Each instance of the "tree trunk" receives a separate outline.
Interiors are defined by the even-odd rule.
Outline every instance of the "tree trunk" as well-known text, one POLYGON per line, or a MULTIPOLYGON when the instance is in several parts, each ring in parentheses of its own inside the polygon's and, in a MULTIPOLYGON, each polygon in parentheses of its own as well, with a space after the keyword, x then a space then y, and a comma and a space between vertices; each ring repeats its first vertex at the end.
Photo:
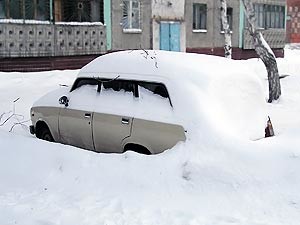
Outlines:
POLYGON ((268 102, 270 103, 274 100, 280 99, 279 98, 281 94, 281 89, 278 70, 276 59, 276 58, 273 52, 263 37, 263 36, 257 29, 255 24, 256 22, 255 14, 252 1, 250 0, 242 0, 244 6, 245 12, 248 22, 248 29, 253 39, 254 47, 256 52, 260 58, 263 62, 266 68, 268 73, 269 89, 269 97, 268 102))
POLYGON ((231 34, 229 25, 227 17, 227 0, 221 0, 221 6, 220 10, 221 14, 221 18, 222 24, 224 30, 225 46, 224 44, 225 56, 227 58, 232 58, 232 49, 231 38, 231 34))

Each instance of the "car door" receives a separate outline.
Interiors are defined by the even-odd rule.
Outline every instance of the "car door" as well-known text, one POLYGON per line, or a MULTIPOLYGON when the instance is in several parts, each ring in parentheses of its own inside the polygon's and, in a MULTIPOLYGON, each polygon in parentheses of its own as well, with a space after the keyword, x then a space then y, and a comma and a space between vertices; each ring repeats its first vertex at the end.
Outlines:
POLYGON ((170 96, 166 87, 163 83, 147 82, 138 82, 139 97, 136 102, 135 109, 137 112, 133 120, 132 131, 130 137, 124 140, 124 145, 131 143, 142 145, 144 147, 153 154, 160 153, 167 149, 169 149, 176 145, 180 141, 186 140, 184 128, 180 125, 176 124, 177 120, 174 120, 173 108, 170 96))
POLYGON ((133 95, 134 89, 134 85, 132 82, 123 80, 112 80, 110 81, 105 81, 102 83, 101 90, 100 94, 96 97, 96 106, 95 111, 93 117, 93 132, 95 151, 102 152, 116 152, 120 153, 123 152, 122 145, 122 141, 126 138, 130 136, 132 123, 132 106, 134 99, 133 95))
POLYGON ((94 150, 93 140, 92 135, 92 122, 94 105, 97 93, 98 88, 98 84, 97 80, 93 79, 85 78, 80 79, 76 80, 68 96, 68 104, 61 109, 59 115, 59 127, 60 141, 61 143, 73 145, 85 149, 94 150))

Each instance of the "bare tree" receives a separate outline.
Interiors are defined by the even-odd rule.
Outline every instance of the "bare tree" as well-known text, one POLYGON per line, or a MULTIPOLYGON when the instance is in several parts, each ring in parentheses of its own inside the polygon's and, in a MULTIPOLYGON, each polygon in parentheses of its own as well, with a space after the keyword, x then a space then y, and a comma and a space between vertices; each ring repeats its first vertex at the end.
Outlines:
POLYGON ((228 22, 227 15, 227 0, 220 0, 221 4, 220 13, 221 11, 221 19, 224 32, 225 43, 224 47, 225 53, 225 57, 228 58, 232 58, 232 51, 231 34, 230 27, 228 22))
POLYGON ((270 103, 274 100, 280 99, 279 98, 281 94, 281 89, 278 70, 276 59, 276 58, 273 52, 263 37, 263 36, 257 28, 256 26, 256 22, 255 13, 252 1, 250 0, 242 0, 244 6, 245 12, 248 22, 248 29, 253 39, 254 47, 256 52, 260 58, 263 62, 266 68, 268 73, 269 91, 269 97, 268 102, 270 103))

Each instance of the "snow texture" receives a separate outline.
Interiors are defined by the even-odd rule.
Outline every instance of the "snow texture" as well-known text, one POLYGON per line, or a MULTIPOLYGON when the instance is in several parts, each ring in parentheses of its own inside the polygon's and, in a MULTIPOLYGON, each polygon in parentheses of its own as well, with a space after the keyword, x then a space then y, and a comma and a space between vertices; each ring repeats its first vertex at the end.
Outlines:
MULTIPOLYGON (((15 126, 12 132, 7 132, 14 122, 29 119, 29 111, 34 101, 47 92, 58 88, 60 84, 72 84, 79 71, 54 71, 38 73, 0 73, 0 112, 7 112, 13 109, 24 117, 16 116, 0 127, 0 224, 49 225, 71 225, 75 224, 88 225, 104 224, 111 225, 170 225, 287 225, 298 225, 300 220, 300 146, 300 104, 300 71, 299 67, 300 51, 286 49, 286 57, 278 60, 280 73, 290 75, 282 80, 283 95, 276 103, 266 105, 266 109, 272 120, 276 135, 275 137, 253 141, 238 135, 226 135, 222 130, 238 129, 239 122, 232 124, 233 117, 227 115, 231 107, 237 120, 246 121, 251 115, 237 112, 244 107, 244 96, 234 96, 241 93, 239 82, 248 83, 248 88, 241 88, 247 97, 261 90, 256 79, 262 82, 266 100, 268 91, 266 73, 263 63, 256 59, 237 62, 253 68, 252 78, 247 76, 233 76, 226 80, 221 75, 210 78, 206 77, 193 80, 186 87, 197 95, 189 104, 198 105, 197 98, 205 101, 211 113, 206 114, 202 121, 193 121, 197 115, 186 107, 185 114, 194 123, 195 133, 189 135, 187 141, 159 155, 145 156, 130 152, 122 154, 100 154, 61 144, 44 142, 30 135, 24 126, 15 126), (216 124, 210 123, 220 116, 229 119, 221 127, 222 132, 216 132, 216 124), (214 108, 212 100, 225 103, 218 108, 214 108), (224 99, 219 99, 225 87, 229 86, 228 93, 224 93, 224 99), (210 87, 216 91, 208 94, 210 87), (13 100, 21 98, 13 104, 13 100)), ((222 66, 226 61, 216 62, 211 58, 214 66, 210 67, 212 72, 222 72, 222 66)), ((249 101, 247 108, 256 107, 258 111, 264 112, 265 104, 249 101)), ((11 114, 7 113, 1 117, 1 123, 11 114)), ((179 64, 175 57, 174 61, 169 64, 179 64)), ((256 96, 252 98, 260 101, 260 96, 256 96)), ((200 61, 198 67, 202 66, 200 61)))

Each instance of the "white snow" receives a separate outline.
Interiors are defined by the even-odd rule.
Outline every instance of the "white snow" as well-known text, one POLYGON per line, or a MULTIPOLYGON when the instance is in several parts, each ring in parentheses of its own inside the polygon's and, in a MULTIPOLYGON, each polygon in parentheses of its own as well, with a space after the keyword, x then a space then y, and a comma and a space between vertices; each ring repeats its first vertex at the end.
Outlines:
MULTIPOLYGON (((145 80, 166 83, 173 105, 174 116, 168 112, 167 121, 161 120, 161 115, 166 113, 156 113, 152 112, 153 108, 157 108, 158 100, 152 104, 147 100, 148 105, 143 105, 140 110, 135 110, 139 108, 138 103, 134 101, 128 102, 128 108, 121 111, 131 116, 140 117, 157 121, 166 122, 177 123, 184 126, 186 130, 192 132, 207 133, 212 136, 219 132, 251 139, 256 139, 264 137, 264 130, 267 119, 266 106, 264 98, 262 83, 251 68, 237 61, 230 60, 220 57, 195 54, 189 54, 177 52, 159 51, 128 51, 118 52, 102 56, 94 60, 80 70, 78 77, 97 77, 126 79, 145 80), (114 66, 118 61, 118 67, 114 66), (244 119, 247 114, 247 120, 244 119)), ((108 113, 118 113, 121 109, 116 109, 108 113)), ((107 106, 100 105, 100 110, 106 110, 107 106)), ((165 112, 169 111, 164 107, 160 107, 165 112)), ((103 102, 103 99, 95 102, 103 102)), ((115 104, 111 104, 113 108, 115 104)))
MULTIPOLYGON (((25 127, 16 124, 12 132, 8 132, 15 121, 29 119, 29 110, 33 103, 41 96, 49 91, 59 88, 59 84, 71 85, 79 71, 54 71, 39 73, 0 73, 0 115, 13 109, 22 116, 15 116, 0 127, 0 224, 49 225, 67 224, 147 225, 168 224, 189 225, 298 225, 300 220, 300 127, 300 90, 300 51, 286 49, 286 58, 277 60, 280 73, 291 75, 281 80, 283 95, 277 103, 267 104, 266 110, 272 121, 277 136, 257 141, 250 141, 241 136, 224 134, 224 130, 241 129, 234 120, 245 122, 251 115, 247 114, 244 108, 245 99, 261 99, 259 95, 261 86, 257 84, 257 74, 264 85, 265 99, 267 98, 267 87, 266 72, 261 61, 255 59, 237 62, 249 66, 254 70, 253 77, 233 75, 230 80, 225 80, 220 76, 214 76, 215 80, 210 87, 202 80, 203 91, 195 92, 201 83, 194 81, 189 83, 190 91, 204 96, 209 96, 209 101, 225 102, 218 107, 208 101, 210 111, 205 112, 204 125, 190 135, 185 143, 180 143, 172 149, 156 156, 145 156, 130 152, 122 154, 99 154, 64 145, 39 140, 29 134, 25 127), (216 118, 220 121, 219 116, 227 120, 218 127, 218 123, 211 123, 216 118), (223 86, 231 87, 222 99, 223 86), (245 92, 243 97, 233 94, 245 92), (249 85, 240 87, 240 81, 249 85), (205 91, 214 89, 215 92, 206 93, 205 91), (19 101, 12 102, 20 97, 19 101), (219 77, 223 82, 218 82, 219 77)), ((264 113, 264 104, 250 101, 246 109, 256 106, 258 113, 264 113)), ((210 69, 216 72, 222 71, 222 67, 218 64, 210 69)), ((186 114, 192 119, 196 116, 186 108, 186 114)), ((0 125, 12 113, 1 116, 0 125)), ((194 132, 199 124, 195 122, 194 132)), ((246 133, 249 127, 243 127, 246 133)))

